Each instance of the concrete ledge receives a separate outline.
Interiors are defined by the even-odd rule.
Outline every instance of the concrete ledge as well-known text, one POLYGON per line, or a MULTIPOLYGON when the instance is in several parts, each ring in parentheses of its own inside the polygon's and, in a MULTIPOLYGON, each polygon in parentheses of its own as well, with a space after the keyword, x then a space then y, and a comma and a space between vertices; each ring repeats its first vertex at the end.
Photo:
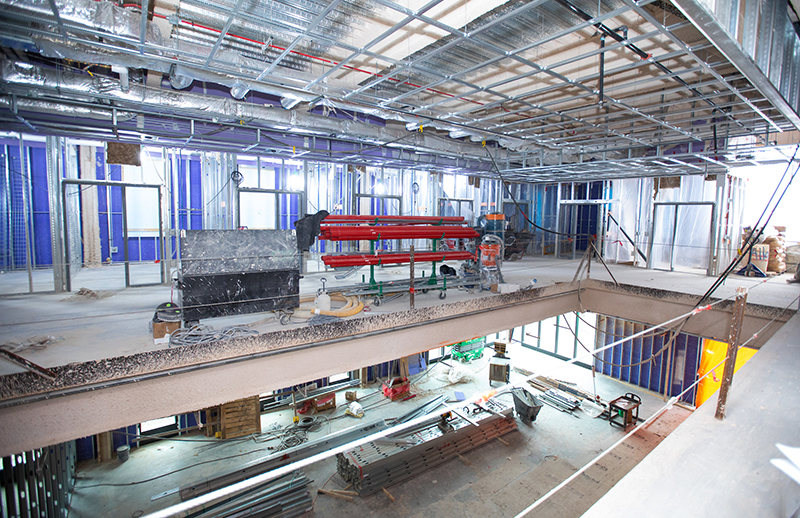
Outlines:
MULTIPOLYGON (((486 296, 407 311, 350 319, 328 324, 275 331, 252 337, 136 354, 51 368, 58 376, 52 382, 27 372, 0 377, 0 455, 6 455, 81 437, 156 418, 188 412, 296 384, 298 371, 309 380, 380 363, 479 336, 497 332, 573 311, 590 311, 646 323, 656 324, 691 311, 699 296, 586 279, 579 284, 563 283, 501 295, 486 296)), ((727 331, 732 303, 725 302, 692 318, 685 331, 706 336, 723 336, 727 331)), ((788 316, 778 308, 749 305, 743 336, 777 316, 779 321, 762 335, 770 336, 788 316)))
MULTIPOLYGON (((655 325, 681 315, 692 309, 700 299, 700 296, 680 292, 623 284, 617 286, 609 282, 593 280, 582 281, 581 304, 585 310, 647 324, 655 325)), ((746 339, 756 333, 775 318, 777 323, 766 328, 747 346, 759 348, 793 315, 795 311, 769 306, 747 303, 741 336, 746 339)), ((725 341, 729 332, 730 320, 734 304, 733 300, 726 300, 713 306, 710 310, 700 312, 689 319, 683 329, 684 332, 725 341)), ((718 302, 719 298, 709 298, 708 304, 718 302)))
POLYGON ((782 458, 774 443, 798 446, 798 430, 800 424, 797 409, 800 399, 800 315, 795 314, 734 377, 727 404, 727 417, 721 421, 714 419, 717 397, 712 397, 587 512, 583 518, 597 518, 617 515, 623 501, 626 514, 632 516, 665 517, 681 516, 770 517, 789 517, 800 505, 800 486, 770 464, 770 458, 782 458))

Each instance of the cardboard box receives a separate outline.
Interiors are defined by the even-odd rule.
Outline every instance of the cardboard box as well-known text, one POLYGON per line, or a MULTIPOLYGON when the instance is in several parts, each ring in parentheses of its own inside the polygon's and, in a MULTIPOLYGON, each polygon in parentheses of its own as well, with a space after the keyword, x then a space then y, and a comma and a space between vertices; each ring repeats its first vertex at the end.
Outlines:
POLYGON ((176 322, 153 322, 153 338, 156 339, 164 338, 167 335, 179 329, 180 329, 181 324, 180 320, 176 322))
POLYGON ((503 283, 505 284, 499 284, 499 293, 503 294, 504 293, 511 293, 519 291, 520 287, 518 284, 503 283))
POLYGON ((322 411, 336 408, 335 393, 323 396, 314 400, 314 407, 315 411, 322 411))
POLYGON ((500 283, 502 284, 491 284, 491 291, 497 293, 510 293, 514 292, 519 291, 520 287, 518 284, 500 283))

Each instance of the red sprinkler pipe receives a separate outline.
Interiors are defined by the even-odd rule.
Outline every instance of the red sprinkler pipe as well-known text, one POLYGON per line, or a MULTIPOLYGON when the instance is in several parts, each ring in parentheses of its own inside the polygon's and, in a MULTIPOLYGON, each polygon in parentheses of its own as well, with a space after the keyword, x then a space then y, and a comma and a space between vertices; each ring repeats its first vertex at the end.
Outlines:
MULTIPOLYGON (((370 265, 403 264, 410 263, 410 253, 390 253, 386 254, 330 255, 322 257, 322 261, 329 267, 348 267, 370 265)), ((447 251, 445 252, 429 252, 415 253, 415 262, 421 262, 476 259, 472 253, 465 251, 447 251)))
POLYGON ((321 226, 319 238, 324 240, 339 241, 392 239, 432 239, 455 238, 471 238, 478 237, 478 232, 471 227, 453 226, 386 225, 388 226, 321 226))
POLYGON ((328 215, 323 221, 328 224, 367 223, 377 224, 382 223, 421 224, 431 224, 435 225, 448 224, 463 224, 465 221, 463 217, 455 216, 446 217, 432 216, 396 216, 388 215, 380 216, 358 215, 328 215))

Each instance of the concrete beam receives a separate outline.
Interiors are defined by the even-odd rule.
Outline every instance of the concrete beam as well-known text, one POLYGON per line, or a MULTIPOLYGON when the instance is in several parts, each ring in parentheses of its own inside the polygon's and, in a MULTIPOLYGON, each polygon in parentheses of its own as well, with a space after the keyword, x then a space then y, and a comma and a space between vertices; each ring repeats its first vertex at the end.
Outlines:
MULTIPOLYGON (((472 338, 531 323, 573 311, 589 311, 655 325, 690 311, 700 297, 681 293, 587 280, 578 286, 565 283, 503 295, 480 297, 460 302, 309 327, 271 332, 250 338, 157 351, 118 358, 51 368, 59 375, 53 383, 29 373, 0 376, 0 457, 157 418, 193 411, 307 381, 376 364, 472 338)), ((727 301, 691 318, 683 331, 709 337, 723 337, 727 331, 733 302, 727 301)), ((763 343, 790 317, 779 309, 748 304, 742 335, 744 340, 775 317, 778 322, 760 334, 756 346, 763 343)))
MULTIPOLYGON (((628 285, 615 286, 611 283, 593 280, 581 282, 586 291, 581 291, 581 302, 584 310, 651 325, 655 325, 681 315, 692 310, 699 300, 700 296, 664 290, 628 285)), ((781 314, 781 309, 749 303, 746 308, 741 337, 744 342, 775 318, 776 322, 759 333, 757 338, 748 344, 748 347, 759 348, 794 314, 788 311, 781 314)), ((689 319, 683 329, 685 333, 726 341, 734 304, 731 299, 715 305, 709 310, 700 312, 689 319)), ((712 299, 707 302, 714 302, 718 299, 712 299)))
POLYGON ((0 457, 110 430, 151 419, 198 410, 237 399, 287 387, 297 383, 384 362, 482 335, 497 332, 575 310, 578 302, 577 289, 562 285, 495 297, 485 297, 462 303, 355 320, 347 324, 364 324, 361 332, 318 341, 310 341, 259 353, 131 377, 117 378, 56 393, 42 394, 29 402, 0 408, 0 457), (472 307, 471 311, 436 316, 437 311, 448 306, 472 307), (370 330, 379 320, 389 327, 370 330), (494 305, 500 299, 505 299, 503 304, 494 305))

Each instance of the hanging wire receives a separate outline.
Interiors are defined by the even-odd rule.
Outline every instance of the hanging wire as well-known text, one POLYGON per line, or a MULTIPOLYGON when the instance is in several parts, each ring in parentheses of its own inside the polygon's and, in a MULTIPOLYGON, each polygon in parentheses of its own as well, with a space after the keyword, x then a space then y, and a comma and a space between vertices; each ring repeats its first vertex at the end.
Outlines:
POLYGON ((775 211, 780 204, 789 187, 800 169, 800 163, 796 168, 764 223, 761 227, 761 220, 762 220, 779 189, 781 184, 789 171, 800 149, 800 145, 797 145, 793 154, 787 165, 786 169, 762 212, 753 228, 753 233, 739 256, 735 258, 713 284, 706 292, 697 303, 696 307, 702 305, 727 278, 730 273, 739 265, 744 257, 749 256, 752 249, 765 230, 775 211))
POLYGON ((594 237, 594 235, 589 233, 565 233, 556 231, 539 226, 530 219, 517 201, 513 193, 509 187, 509 183, 505 181, 490 150, 489 147, 485 147, 486 151, 492 162, 494 170, 500 179, 503 186, 517 208, 529 224, 535 228, 550 234, 568 237, 585 237, 590 239, 594 237))
MULTIPOLYGON (((634 434, 654 421, 662 414, 669 409, 686 394, 695 388, 699 383, 727 361, 730 357, 726 356, 725 358, 677 395, 672 397, 657 411, 634 428, 624 436, 555 487, 543 496, 539 498, 528 507, 516 515, 515 518, 521 518, 527 515, 531 511, 542 504, 556 493, 578 477, 634 434)), ((773 319, 752 336, 745 342, 738 346, 737 351, 754 339, 776 319, 773 319)), ((785 311, 795 303, 800 297, 796 297, 784 310, 785 311)))
POLYGON ((573 335, 577 343, 588 353, 592 354, 594 359, 608 365, 615 367, 631 367, 654 362, 656 358, 666 351, 673 342, 679 333, 673 333, 673 335, 658 351, 654 353, 647 359, 639 362, 628 364, 617 364, 602 359, 595 354, 583 344, 571 327, 567 318, 565 321, 567 328, 573 335))

